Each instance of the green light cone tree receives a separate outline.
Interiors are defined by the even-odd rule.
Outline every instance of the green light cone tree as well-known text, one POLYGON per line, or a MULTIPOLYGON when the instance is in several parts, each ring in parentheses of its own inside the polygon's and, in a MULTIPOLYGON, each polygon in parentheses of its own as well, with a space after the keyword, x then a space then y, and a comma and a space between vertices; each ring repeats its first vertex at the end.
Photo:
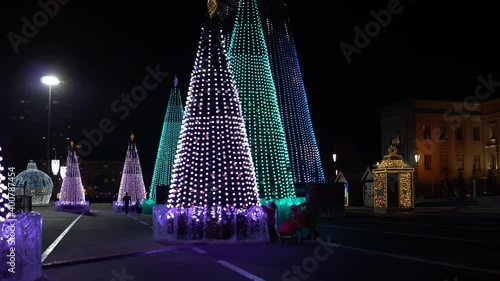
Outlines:
POLYGON ((260 8, 264 33, 267 44, 273 77, 276 86, 278 101, 288 144, 289 154, 294 182, 301 184, 312 182, 325 183, 325 178, 309 109, 306 92, 300 68, 294 40, 291 31, 290 22, 284 0, 260 0, 260 8))
POLYGON ((259 7, 256 0, 240 0, 235 20, 231 42, 228 53, 231 67, 234 74, 242 105, 244 118, 249 136, 249 140, 256 171, 260 197, 266 199, 295 198, 295 191, 284 128, 283 127, 279 109, 276 90, 273 79, 259 11, 259 7))
POLYGON ((150 190, 149 199, 156 202, 156 190, 158 186, 167 186, 171 184, 171 174, 174 162, 177 145, 179 139, 182 121, 184 113, 180 91, 180 90, 177 86, 178 81, 176 76, 174 82, 174 86, 171 90, 165 116, 158 150, 150 190))

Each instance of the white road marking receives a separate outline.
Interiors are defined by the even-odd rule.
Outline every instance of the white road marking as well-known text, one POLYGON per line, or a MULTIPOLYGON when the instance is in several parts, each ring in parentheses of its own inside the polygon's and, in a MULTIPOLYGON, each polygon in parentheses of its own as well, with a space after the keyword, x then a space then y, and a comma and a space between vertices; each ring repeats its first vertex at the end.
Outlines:
POLYGON ((232 264, 223 260, 218 260, 217 262, 222 265, 232 270, 249 279, 255 281, 265 281, 265 280, 254 275, 232 264))
POLYGON ((50 254, 64 237, 69 231, 76 223, 82 216, 84 214, 82 213, 62 232, 59 236, 42 254, 42 263, 50 254))
POLYGON ((205 254, 208 252, 201 250, 203 249, 200 249, 196 247, 192 247, 192 251, 193 250, 198 253, 201 254, 205 254))
POLYGON ((411 234, 407 233, 391 232, 383 232, 386 234, 398 235, 405 236, 417 237, 433 239, 437 239, 448 240, 465 242, 480 243, 484 243, 484 242, 477 240, 473 240, 457 238, 448 237, 432 236, 427 235, 411 234))
POLYGON ((327 245, 334 247, 339 247, 356 251, 364 252, 373 254, 386 256, 398 259, 407 260, 424 263, 436 265, 445 267, 458 268, 456 269, 466 270, 484 273, 496 275, 500 275, 500 271, 488 269, 474 267, 463 265, 437 261, 420 258, 389 253, 372 250, 365 249, 354 247, 331 243, 324 243, 327 245))
POLYGON ((149 226, 149 224, 145 222, 137 220, 139 221, 137 222, 139 222, 147 226, 149 226))

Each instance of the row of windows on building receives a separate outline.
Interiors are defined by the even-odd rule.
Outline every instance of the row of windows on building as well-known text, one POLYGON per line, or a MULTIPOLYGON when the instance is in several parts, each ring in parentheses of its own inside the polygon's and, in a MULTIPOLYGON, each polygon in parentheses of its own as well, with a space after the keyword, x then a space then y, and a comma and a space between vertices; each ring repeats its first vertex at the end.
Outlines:
MULTIPOLYGON (((440 170, 449 170, 449 157, 446 155, 440 155, 440 170)), ((461 170, 465 169, 464 162, 465 164, 465 155, 457 155, 455 161, 456 165, 456 169, 461 170)), ((423 164, 425 170, 432 170, 432 155, 424 155, 424 160, 423 164)), ((481 170, 481 159, 480 155, 474 155, 473 164, 473 170, 481 170)), ((489 163, 496 163, 496 159, 494 159, 495 155, 492 155, 489 163)), ((490 164, 488 169, 495 169, 494 164, 490 164)))
MULTIPOLYGON (((423 138, 427 140, 431 140, 432 138, 432 133, 431 126, 429 125, 424 125, 423 128, 423 138)), ((481 128, 479 127, 473 127, 472 136, 473 141, 480 141, 481 139, 481 128)), ((465 140, 464 135, 464 131, 462 127, 459 127, 455 129, 455 138, 457 141, 461 141, 465 140)), ((443 126, 439 128, 439 140, 444 141, 448 140, 447 129, 448 128, 443 126)), ((496 139, 496 126, 492 124, 489 128, 490 132, 489 130, 490 139, 496 139)))

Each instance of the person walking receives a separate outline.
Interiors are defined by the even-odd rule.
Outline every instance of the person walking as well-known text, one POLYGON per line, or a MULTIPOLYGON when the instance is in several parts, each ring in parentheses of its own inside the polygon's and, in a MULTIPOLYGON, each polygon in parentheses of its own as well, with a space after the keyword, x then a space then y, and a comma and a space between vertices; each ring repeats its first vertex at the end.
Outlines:
POLYGON ((125 214, 128 214, 129 206, 131 201, 131 197, 128 193, 127 191, 125 195, 123 198, 125 214))

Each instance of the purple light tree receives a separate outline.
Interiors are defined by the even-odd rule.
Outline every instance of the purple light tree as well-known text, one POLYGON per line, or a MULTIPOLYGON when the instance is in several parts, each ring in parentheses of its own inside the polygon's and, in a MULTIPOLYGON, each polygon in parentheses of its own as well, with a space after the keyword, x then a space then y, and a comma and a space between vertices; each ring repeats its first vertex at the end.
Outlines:
POLYGON ((61 189, 60 202, 63 203, 84 203, 85 201, 84 191, 78 162, 78 158, 75 149, 73 141, 71 141, 69 151, 68 153, 66 167, 67 165, 66 175, 63 181, 61 189))
POLYGON ((81 177, 80 172, 76 150, 77 146, 75 146, 72 140, 68 148, 68 153, 66 167, 67 165, 66 175, 64 178, 62 183, 59 201, 55 201, 55 206, 57 211, 88 211, 89 207, 89 202, 85 200, 85 196, 81 177))
POLYGON ((134 134, 131 134, 127 152, 123 169, 122 177, 118 196, 117 201, 119 204, 123 204, 123 198, 127 192, 131 197, 131 205, 135 204, 137 200, 143 201, 146 197, 146 191, 141 167, 136 145, 135 138, 134 134))

